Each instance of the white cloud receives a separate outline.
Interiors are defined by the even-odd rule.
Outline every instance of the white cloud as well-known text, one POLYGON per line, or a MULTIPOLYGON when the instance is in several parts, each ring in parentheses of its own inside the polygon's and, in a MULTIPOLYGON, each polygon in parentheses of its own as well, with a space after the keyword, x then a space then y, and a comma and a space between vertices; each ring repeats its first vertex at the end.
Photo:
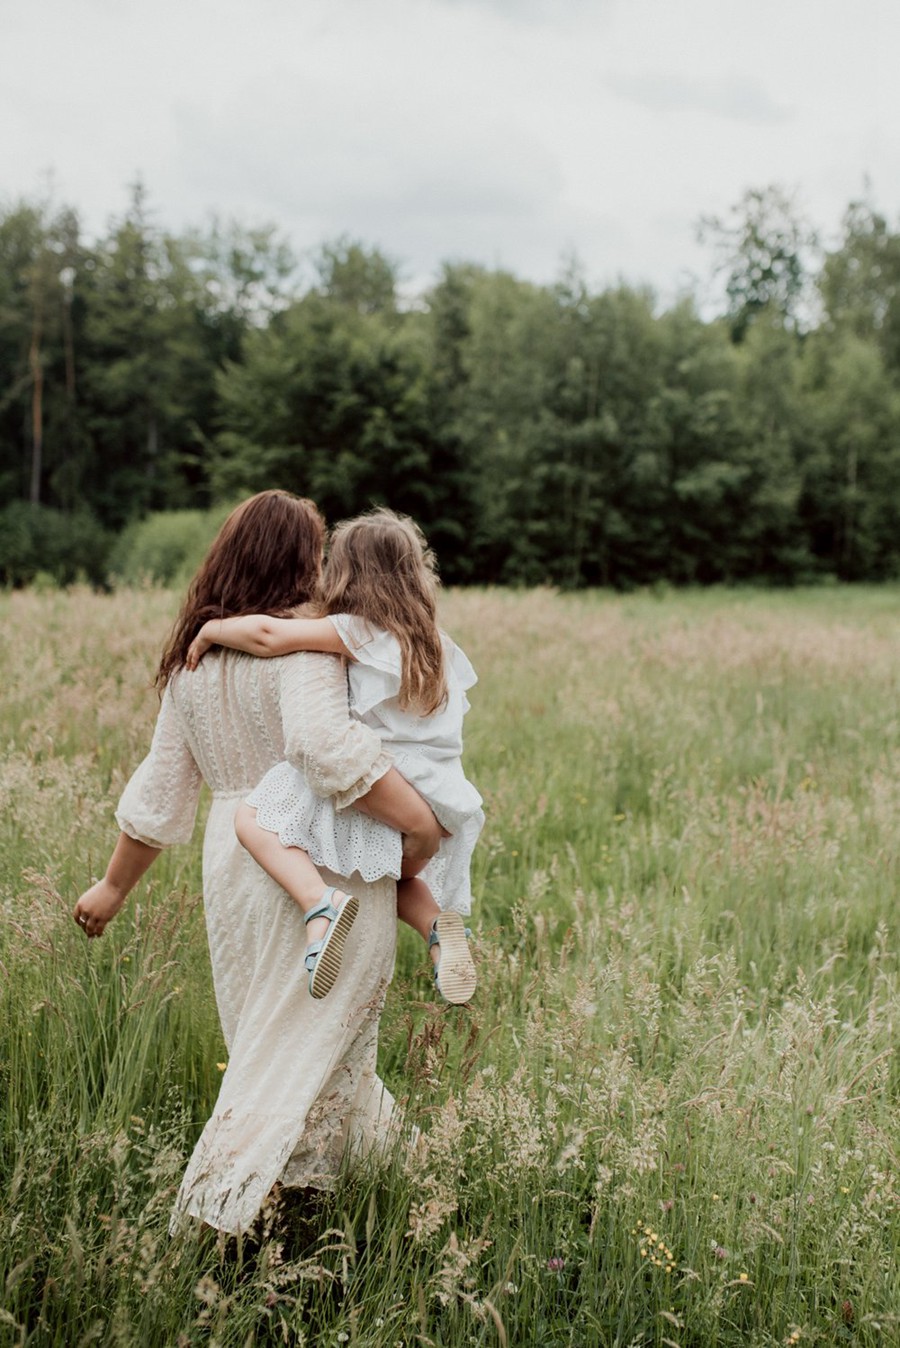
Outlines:
POLYGON ((506 19, 517 22, 541 19, 557 23, 567 17, 588 13, 611 5, 614 0, 431 0, 436 4, 463 9, 467 8, 488 10, 498 13, 506 19))
POLYGON ((758 80, 737 74, 693 79, 663 71, 639 71, 629 74, 607 76, 607 84, 613 91, 646 107, 665 112, 698 111, 736 120, 766 123, 781 123, 793 116, 789 108, 772 98, 758 80))
POLYGON ((93 231, 124 206, 126 184, 142 173, 161 219, 174 228, 200 223, 209 211, 281 224, 301 250, 347 232, 402 258, 414 278, 426 278, 448 257, 505 265, 537 280, 552 278, 565 251, 575 250, 596 280, 649 280, 667 296, 709 264, 694 238, 693 223, 702 213, 723 213, 747 188, 775 181, 796 189, 826 233, 869 172, 878 204, 892 217, 900 207, 897 163, 900 90, 892 59, 900 32, 900 14, 892 0, 760 0, 752 7, 729 0, 433 0, 299 0, 127 0, 4 0, 3 54, 0 58, 0 194, 36 193, 45 169, 55 168, 60 198, 79 206, 93 231))

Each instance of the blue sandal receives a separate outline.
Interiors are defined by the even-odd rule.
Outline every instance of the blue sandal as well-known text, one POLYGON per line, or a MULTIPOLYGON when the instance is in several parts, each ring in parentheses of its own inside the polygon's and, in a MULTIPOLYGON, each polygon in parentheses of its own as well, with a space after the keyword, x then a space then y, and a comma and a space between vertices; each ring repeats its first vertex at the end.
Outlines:
POLYGON ((333 887, 327 887, 319 903, 305 915, 304 922, 308 923, 318 917, 325 917, 330 921, 324 936, 308 945, 304 955, 304 965, 309 974, 309 992, 313 998, 320 999, 326 996, 333 986, 340 972, 345 941, 358 915, 360 901, 354 896, 348 894, 338 909, 331 901, 337 890, 333 887))
POLYGON ((456 1005, 468 1002, 474 994, 477 983, 476 971, 468 946, 468 941, 471 931, 463 925, 462 919, 458 913, 450 911, 439 914, 435 920, 428 938, 429 951, 436 945, 440 945, 440 957, 434 969, 434 980, 438 991, 447 1002, 456 1005))

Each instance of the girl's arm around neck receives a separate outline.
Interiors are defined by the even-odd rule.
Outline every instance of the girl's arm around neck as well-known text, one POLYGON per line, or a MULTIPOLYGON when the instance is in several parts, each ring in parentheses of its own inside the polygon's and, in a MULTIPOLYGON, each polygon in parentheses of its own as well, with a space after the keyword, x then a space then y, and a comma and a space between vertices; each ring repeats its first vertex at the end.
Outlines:
POLYGON ((299 651, 312 651, 338 654, 354 659, 352 652, 347 648, 329 618, 279 618, 260 614, 221 619, 213 619, 206 622, 190 647, 186 663, 189 669, 195 669, 202 655, 214 644, 262 657, 271 657, 299 651))

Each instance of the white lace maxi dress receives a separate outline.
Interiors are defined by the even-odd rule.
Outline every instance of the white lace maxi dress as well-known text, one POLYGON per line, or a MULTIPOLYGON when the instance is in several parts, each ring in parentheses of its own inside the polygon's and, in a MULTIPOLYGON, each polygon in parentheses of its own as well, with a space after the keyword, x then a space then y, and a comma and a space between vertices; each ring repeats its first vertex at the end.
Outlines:
POLYGON ((300 910, 238 843, 233 830, 234 809, 269 768, 283 760, 293 763, 319 795, 330 798, 339 809, 348 806, 392 766, 377 735, 348 716, 347 683, 342 662, 331 656, 298 653, 267 661, 231 652, 210 652, 195 673, 179 672, 165 692, 150 751, 123 792, 116 817, 124 833, 158 848, 190 840, 202 780, 213 790, 203 850, 204 903, 215 993, 229 1058, 218 1099, 190 1160, 172 1215, 173 1230, 188 1214, 230 1233, 248 1229, 277 1178, 286 1184, 330 1188, 347 1150, 364 1149, 386 1138, 393 1101, 375 1073, 379 1018, 393 969, 396 923, 394 882, 328 874, 327 879, 359 895, 360 912, 347 943, 340 977, 326 1000, 312 1001, 302 960, 307 940, 300 910))
MULTIPOLYGON (((351 711, 389 747, 396 769, 419 791, 450 835, 422 874, 441 908, 467 914, 471 911, 470 863, 484 820, 481 796, 465 775, 461 761, 464 716, 470 707, 466 693, 478 680, 468 658, 446 633, 442 637, 447 694, 444 704, 427 717, 402 709, 399 700, 403 657, 395 636, 353 615, 335 614, 329 617, 344 643, 356 656, 348 670, 351 711)), ((387 874, 399 879, 402 859, 402 836, 376 823, 357 811, 336 811, 331 801, 321 798, 290 762, 284 762, 268 772, 248 799, 262 827, 277 834, 284 845, 305 849, 317 865, 344 873, 357 872, 369 880, 387 874)))

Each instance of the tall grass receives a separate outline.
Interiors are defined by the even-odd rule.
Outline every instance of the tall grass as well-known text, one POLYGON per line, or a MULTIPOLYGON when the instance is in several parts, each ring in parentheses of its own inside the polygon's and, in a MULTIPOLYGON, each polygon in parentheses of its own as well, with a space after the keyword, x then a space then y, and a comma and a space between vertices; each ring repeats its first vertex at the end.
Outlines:
POLYGON ((137 1344, 594 1345, 890 1344, 900 1341, 897 888, 900 847, 900 593, 832 589, 797 593, 716 592, 618 597, 469 591, 446 596, 444 618, 481 672, 467 729, 467 767, 487 798, 488 826, 476 859, 478 995, 470 1010, 435 1003, 421 946, 405 931, 382 1029, 381 1070, 423 1135, 415 1146, 347 1174, 335 1195, 270 1214, 260 1245, 231 1248, 206 1234, 168 1240, 167 1214, 187 1156, 215 1097, 223 1055, 204 948, 198 846, 165 854, 102 941, 87 944, 67 917, 75 897, 106 861, 115 799, 148 742, 156 706, 148 681, 176 599, 166 592, 13 594, 0 598, 3 637, 0 893, 0 1333, 13 1345, 137 1344))

